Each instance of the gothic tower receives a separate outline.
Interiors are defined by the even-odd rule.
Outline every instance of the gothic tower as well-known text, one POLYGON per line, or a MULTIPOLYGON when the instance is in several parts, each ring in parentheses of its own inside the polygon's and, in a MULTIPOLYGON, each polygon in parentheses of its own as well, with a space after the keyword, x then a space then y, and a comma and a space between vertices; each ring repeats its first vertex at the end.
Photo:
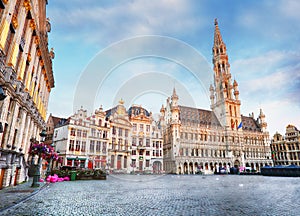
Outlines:
POLYGON ((239 130, 241 127, 241 118, 240 107, 241 103, 239 99, 239 95, 238 84, 235 79, 232 83, 230 70, 230 66, 227 53, 226 46, 222 39, 218 24, 217 19, 215 19, 215 26, 213 52, 214 87, 213 85, 210 86, 210 90, 211 108, 219 120, 222 126, 229 129, 235 130, 239 130))
POLYGON ((258 122, 260 127, 262 131, 263 132, 267 132, 267 124, 265 120, 265 115, 262 110, 263 109, 260 109, 260 113, 258 118, 258 122))
POLYGON ((173 93, 171 97, 171 131, 172 137, 171 137, 173 145, 172 148, 173 152, 172 153, 173 157, 176 156, 178 156, 179 152, 179 141, 178 141, 180 137, 179 130, 180 132, 180 127, 179 110, 178 99, 179 99, 178 95, 176 93, 175 87, 173 90, 173 93))

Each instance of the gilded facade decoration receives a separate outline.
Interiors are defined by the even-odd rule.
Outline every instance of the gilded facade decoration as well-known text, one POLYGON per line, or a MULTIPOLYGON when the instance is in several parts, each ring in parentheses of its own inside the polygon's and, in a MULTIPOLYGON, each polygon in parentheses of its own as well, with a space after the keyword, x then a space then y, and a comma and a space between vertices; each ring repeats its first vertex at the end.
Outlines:
MULTIPOLYGON (((48 47, 43 43, 39 44, 39 49, 33 41, 41 35, 47 33, 35 25, 35 20, 43 20, 46 15, 44 11, 37 14, 30 8, 30 1, 17 0, 15 1, 1 1, 4 3, 9 3, 0 8, 1 12, 0 19, 1 26, 0 27, 0 87, 6 97, 1 97, 0 107, 0 188, 1 188, 15 185, 28 179, 28 168, 27 164, 28 156, 28 150, 30 146, 30 140, 36 139, 40 140, 39 134, 45 126, 47 107, 51 89, 54 87, 54 81, 52 67, 52 63, 48 53, 48 47), (36 80, 35 77, 41 73, 41 67, 36 67, 30 59, 35 58, 37 49, 43 50, 40 54, 44 61, 44 65, 48 79, 48 88, 44 76, 36 80)), ((46 7, 46 1, 36 1, 42 7, 46 7)))

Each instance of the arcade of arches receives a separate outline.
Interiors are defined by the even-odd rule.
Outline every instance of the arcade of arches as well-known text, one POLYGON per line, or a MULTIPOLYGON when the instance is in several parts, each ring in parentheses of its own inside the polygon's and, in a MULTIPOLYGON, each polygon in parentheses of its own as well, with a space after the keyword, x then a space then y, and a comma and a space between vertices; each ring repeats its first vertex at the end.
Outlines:
MULTIPOLYGON (((241 167, 241 163, 239 160, 235 160, 232 164, 232 162, 228 160, 220 161, 191 161, 185 160, 187 161, 179 161, 177 165, 177 169, 176 173, 179 174, 196 174, 200 172, 208 174, 211 173, 219 173, 220 169, 224 169, 228 172, 230 172, 230 167, 234 167, 238 169, 241 167)), ((257 161, 255 162, 248 162, 246 163, 246 167, 252 169, 250 170, 260 171, 260 168, 264 166, 269 165, 263 161, 257 161)))

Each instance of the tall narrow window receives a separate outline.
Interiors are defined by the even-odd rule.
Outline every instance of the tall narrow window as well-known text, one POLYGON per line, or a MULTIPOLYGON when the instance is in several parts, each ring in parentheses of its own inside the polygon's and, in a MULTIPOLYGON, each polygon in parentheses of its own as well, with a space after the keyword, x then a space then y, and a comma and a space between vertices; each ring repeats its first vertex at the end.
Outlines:
POLYGON ((79 151, 80 149, 80 141, 76 141, 76 149, 74 150, 79 151))
POLYGON ((14 37, 15 32, 11 24, 10 26, 10 30, 8 32, 7 39, 6 37, 6 42, 4 47, 4 51, 7 56, 8 52, 9 48, 12 43, 12 41, 14 37))
POLYGON ((90 153, 94 153, 95 143, 94 139, 93 141, 92 139, 90 142, 90 153))

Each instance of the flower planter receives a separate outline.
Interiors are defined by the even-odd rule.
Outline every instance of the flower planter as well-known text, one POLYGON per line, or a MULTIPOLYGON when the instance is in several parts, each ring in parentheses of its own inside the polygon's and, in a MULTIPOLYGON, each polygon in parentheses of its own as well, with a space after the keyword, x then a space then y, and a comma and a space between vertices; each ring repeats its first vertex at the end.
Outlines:
POLYGON ((106 174, 102 174, 104 175, 94 176, 95 175, 91 176, 82 176, 78 175, 76 176, 76 180, 106 180, 106 174))

